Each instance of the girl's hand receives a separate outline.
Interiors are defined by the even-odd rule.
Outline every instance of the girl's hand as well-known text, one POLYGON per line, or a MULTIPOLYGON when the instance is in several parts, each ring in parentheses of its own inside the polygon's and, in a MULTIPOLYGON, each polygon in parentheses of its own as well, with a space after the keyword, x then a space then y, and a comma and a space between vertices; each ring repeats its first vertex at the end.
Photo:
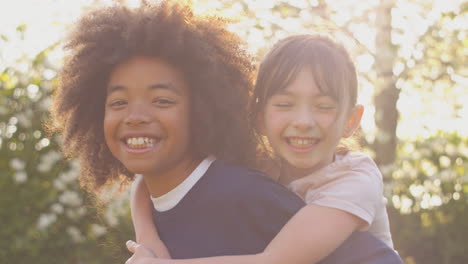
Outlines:
POLYGON ((129 251, 134 254, 124 263, 127 264, 142 264, 151 263, 151 261, 157 257, 153 252, 153 251, 148 248, 141 245, 131 240, 130 240, 126 242, 126 246, 129 251))
POLYGON ((131 207, 132 223, 133 221, 136 237, 136 242, 150 249, 160 258, 170 259, 171 258, 168 250, 159 237, 157 229, 153 221, 153 214, 152 216, 153 205, 147 188, 142 175, 137 175, 132 185, 131 192, 131 207))

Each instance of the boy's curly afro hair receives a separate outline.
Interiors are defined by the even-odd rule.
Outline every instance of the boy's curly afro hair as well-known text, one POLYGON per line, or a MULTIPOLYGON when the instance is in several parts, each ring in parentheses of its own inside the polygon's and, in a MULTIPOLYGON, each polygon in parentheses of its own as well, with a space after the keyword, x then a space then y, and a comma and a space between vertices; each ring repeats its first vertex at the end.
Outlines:
POLYGON ((51 111, 51 131, 62 133, 64 153, 69 157, 76 158, 80 161, 81 169, 80 181, 81 185, 91 190, 98 190, 105 184, 118 179, 123 175, 132 178, 132 174, 116 159, 112 155, 105 143, 103 128, 104 108, 106 96, 106 87, 110 73, 116 66, 134 56, 147 56, 161 58, 182 72, 191 90, 191 151, 201 157, 211 154, 226 161, 242 165, 252 165, 255 153, 255 141, 247 117, 247 104, 252 83, 252 74, 254 70, 251 59, 242 48, 242 43, 236 35, 226 30, 226 21, 218 17, 207 17, 194 14, 190 3, 175 1, 163 1, 158 4, 148 4, 144 2, 140 7, 134 9, 119 5, 97 9, 83 16, 79 21, 64 46, 69 52, 60 75, 60 80, 51 111))

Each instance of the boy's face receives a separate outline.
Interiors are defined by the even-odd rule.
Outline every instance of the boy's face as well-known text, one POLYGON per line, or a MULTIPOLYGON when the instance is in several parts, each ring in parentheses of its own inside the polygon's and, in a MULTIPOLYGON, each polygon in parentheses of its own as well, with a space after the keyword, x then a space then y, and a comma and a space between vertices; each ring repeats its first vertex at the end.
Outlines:
POLYGON ((181 73, 176 69, 159 58, 145 57, 134 57, 116 66, 110 75, 107 91, 104 122, 104 132, 106 143, 112 153, 129 171, 147 176, 156 176, 162 179, 173 177, 179 177, 188 164, 192 164, 194 160, 189 149, 190 131, 190 92, 181 73))
MULTIPOLYGON (((294 172, 301 174, 307 174, 332 162, 335 149, 341 137, 343 130, 335 121, 339 115, 338 108, 338 102, 332 97, 321 92, 318 87, 310 70, 305 66, 297 75, 295 80, 287 87, 283 90, 277 92, 269 98, 265 106, 261 122, 263 131, 275 152, 283 159, 287 162, 289 168, 294 172)), ((304 175, 295 175, 296 178, 304 175)))

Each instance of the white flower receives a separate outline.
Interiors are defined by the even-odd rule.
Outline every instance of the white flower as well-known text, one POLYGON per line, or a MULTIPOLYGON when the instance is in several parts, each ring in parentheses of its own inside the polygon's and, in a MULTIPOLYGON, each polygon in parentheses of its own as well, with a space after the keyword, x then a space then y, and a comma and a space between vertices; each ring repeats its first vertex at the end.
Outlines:
POLYGON ((118 220, 116 216, 110 212, 108 210, 105 215, 104 216, 104 217, 106 221, 109 225, 109 226, 113 227, 117 225, 118 224, 118 220))
POLYGON ((86 214, 87 210, 85 207, 80 207, 78 208, 71 208, 66 210, 66 216, 70 219, 76 220, 77 219, 81 218, 86 214))
POLYGON ((53 182, 54 187, 59 190, 65 190, 65 186, 66 187, 64 182, 60 178, 56 178, 53 182))
POLYGON ((18 123, 24 128, 30 128, 32 124, 31 118, 32 120, 33 116, 33 112, 32 111, 28 109, 28 110, 17 114, 16 116, 18 119, 18 123))
POLYGON ((50 165, 46 163, 42 163, 42 162, 38 164, 37 170, 40 172, 45 173, 49 171, 50 171, 51 167, 52 166, 48 166, 50 165))
POLYGON ((51 206, 51 211, 57 214, 59 214, 63 213, 64 209, 63 205, 59 203, 56 203, 51 206))
POLYGON ((77 227, 71 226, 66 229, 67 233, 69 234, 73 241, 79 243, 84 241, 84 237, 80 230, 77 227))
POLYGON ((8 112, 8 108, 7 108, 4 106, 0 105, 0 115, 6 115, 8 112))
POLYGON ((27 173, 24 171, 18 171, 20 172, 16 172, 13 176, 14 180, 19 183, 22 183, 26 181, 28 177, 27 178, 27 173))
POLYGON ((77 192, 75 192, 67 190, 68 191, 65 191, 60 195, 59 200, 62 204, 72 206, 79 206, 83 203, 82 202, 81 198, 77 192))
POLYGON ((76 180, 78 176, 78 171, 74 170, 75 169, 70 169, 69 171, 61 173, 58 178, 64 183, 68 183, 72 182, 76 180))
POLYGON ((39 218, 37 224, 37 228, 42 231, 43 230, 44 230, 53 223, 57 220, 57 218, 55 214, 42 214, 39 218))
POLYGON ((91 226, 91 230, 93 234, 97 237, 99 237, 103 235, 107 232, 107 228, 97 224, 92 224, 91 226))
POLYGON ((37 169, 41 172, 44 173, 50 171, 53 165, 62 158, 62 156, 59 152, 55 151, 50 151, 45 154, 41 156, 40 162, 37 169))
POLYGON ((19 171, 20 170, 24 170, 25 166, 25 162, 21 160, 18 158, 14 158, 10 160, 10 167, 14 169, 15 170, 19 171))
POLYGON ((106 201, 107 205, 105 209, 104 217, 106 221, 110 226, 114 226, 118 224, 118 216, 126 215, 128 213, 130 188, 128 188, 123 192, 120 193, 119 188, 119 184, 115 184, 105 189, 100 197, 105 201, 106 201))
MULTIPOLYGON (((46 110, 50 109, 50 108, 52 104, 52 99, 48 97, 44 98, 39 104, 39 107, 37 107, 41 110, 46 110)), ((45 87, 44 85, 43 88, 45 87)))
POLYGON ((87 211, 86 207, 82 207, 84 206, 80 207, 76 209, 77 215, 79 217, 81 217, 85 215, 87 211))

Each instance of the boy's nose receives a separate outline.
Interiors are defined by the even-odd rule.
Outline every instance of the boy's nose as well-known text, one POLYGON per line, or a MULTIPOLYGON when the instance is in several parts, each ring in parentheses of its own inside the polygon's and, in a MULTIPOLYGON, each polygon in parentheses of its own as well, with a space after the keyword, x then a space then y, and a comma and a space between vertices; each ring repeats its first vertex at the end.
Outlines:
POLYGON ((139 106, 135 106, 133 107, 129 107, 128 113, 125 119, 125 123, 128 125, 137 125, 146 123, 150 122, 150 116, 148 110, 143 107, 139 106))

